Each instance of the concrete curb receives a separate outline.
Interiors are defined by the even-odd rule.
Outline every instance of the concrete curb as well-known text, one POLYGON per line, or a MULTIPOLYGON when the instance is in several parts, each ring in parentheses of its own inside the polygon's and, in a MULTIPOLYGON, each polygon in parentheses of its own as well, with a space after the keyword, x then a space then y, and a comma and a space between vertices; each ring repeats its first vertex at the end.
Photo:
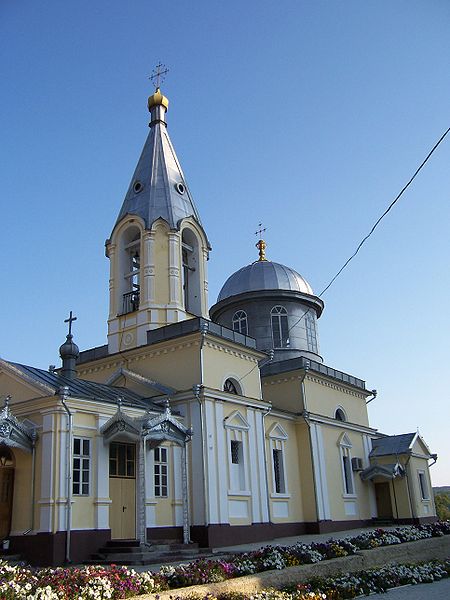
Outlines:
POLYGON ((355 555, 326 560, 319 563, 296 566, 280 570, 274 570, 228 580, 220 583, 200 585, 174 589, 156 594, 150 594, 134 597, 140 600, 155 600, 156 596, 161 600, 168 600, 176 598, 184 598, 192 594, 203 596, 209 593, 215 595, 231 592, 237 592, 251 594, 271 587, 276 588, 305 581, 315 576, 325 577, 345 572, 352 572, 379 567, 394 563, 414 563, 437 559, 445 559, 450 557, 450 534, 442 537, 426 539, 412 542, 360 551, 355 555))

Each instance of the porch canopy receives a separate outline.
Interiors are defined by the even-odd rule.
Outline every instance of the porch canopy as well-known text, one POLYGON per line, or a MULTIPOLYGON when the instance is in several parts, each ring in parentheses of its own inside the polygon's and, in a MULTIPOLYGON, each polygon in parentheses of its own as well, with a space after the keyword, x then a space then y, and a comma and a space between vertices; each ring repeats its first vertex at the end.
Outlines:
POLYGON ((7 396, 5 400, 4 405, 0 412, 0 444, 6 445, 8 447, 20 449, 31 453, 35 445, 37 437, 36 429, 27 427, 24 423, 21 422, 12 414, 9 406, 10 396, 7 396))
POLYGON ((373 464, 368 467, 360 472, 360 476, 363 481, 369 480, 382 479, 394 480, 397 477, 403 477, 405 474, 405 469, 398 463, 392 463, 390 464, 373 464))

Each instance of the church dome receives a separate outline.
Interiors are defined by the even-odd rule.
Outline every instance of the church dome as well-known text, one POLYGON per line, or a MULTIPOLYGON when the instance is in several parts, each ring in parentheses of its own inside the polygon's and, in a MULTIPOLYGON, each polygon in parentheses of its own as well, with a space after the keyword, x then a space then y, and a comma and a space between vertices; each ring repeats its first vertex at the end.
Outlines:
POLYGON ((313 290, 305 279, 298 273, 294 270, 282 264, 265 260, 259 260, 238 270, 229 277, 223 286, 218 296, 217 303, 229 298, 243 293, 268 290, 280 290, 298 292, 305 294, 313 295, 313 290))

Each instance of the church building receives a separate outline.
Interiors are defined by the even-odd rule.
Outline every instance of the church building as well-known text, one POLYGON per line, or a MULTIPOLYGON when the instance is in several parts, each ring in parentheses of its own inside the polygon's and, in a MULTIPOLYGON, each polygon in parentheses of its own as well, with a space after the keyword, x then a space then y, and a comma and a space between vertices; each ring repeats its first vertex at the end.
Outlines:
POLYGON ((268 259, 264 239, 259 239, 256 259, 227 278, 215 303, 209 309, 207 264, 211 246, 168 133, 166 119, 169 102, 158 87, 149 99, 150 131, 106 246, 110 266, 108 335, 106 345, 80 351, 74 340, 72 313, 68 319, 69 334, 60 348, 61 367, 48 370, 0 359, 0 394, 3 404, 0 414, 0 539, 33 564, 53 565, 85 561, 109 540, 136 540, 143 546, 169 540, 211 548, 314 532, 331 532, 381 522, 420 523, 436 519, 428 465, 437 459, 417 432, 388 437, 369 425, 367 404, 377 392, 366 389, 365 381, 324 363, 317 324, 325 305, 296 270, 268 259))

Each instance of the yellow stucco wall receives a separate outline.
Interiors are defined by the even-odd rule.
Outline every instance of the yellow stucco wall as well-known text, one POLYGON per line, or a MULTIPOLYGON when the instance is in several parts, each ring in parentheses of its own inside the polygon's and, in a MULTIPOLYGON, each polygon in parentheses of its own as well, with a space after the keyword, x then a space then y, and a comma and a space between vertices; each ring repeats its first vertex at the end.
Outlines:
POLYGON ((295 422, 278 416, 267 415, 265 425, 265 445, 267 460, 267 475, 269 488, 271 520, 275 523, 292 522, 303 522, 305 519, 305 513, 303 507, 303 495, 301 491, 303 487, 299 466, 301 458, 299 449, 295 422), (274 485, 272 447, 270 435, 276 425, 280 425, 286 433, 288 438, 283 445, 286 486, 286 493, 279 495, 275 493, 274 485), (276 517, 276 503, 285 503, 288 502, 288 516, 284 517, 276 517))
POLYGON ((365 426, 369 426, 368 416, 365 398, 362 394, 350 388, 335 383, 323 378, 308 374, 305 380, 306 408, 310 412, 333 418, 337 407, 342 407, 347 417, 347 421, 353 423, 365 426))
POLYGON ((334 426, 322 425, 323 438, 329 501, 332 521, 370 519, 369 489, 368 484, 361 481, 358 472, 353 472, 354 494, 350 495, 345 493, 342 469, 342 461, 339 442, 344 432, 351 442, 351 457, 364 457, 364 452, 362 435, 357 432, 334 426), (352 507, 355 514, 348 514, 352 507))
POLYGON ((251 398, 260 399, 261 396, 259 378, 259 371, 256 361, 261 357, 259 352, 248 352, 237 345, 226 345, 219 343, 212 338, 208 338, 203 350, 204 372, 203 377, 204 385, 210 388, 222 391, 225 380, 230 378, 236 381, 242 392, 242 395, 251 398))
POLYGON ((301 380, 304 378, 296 372, 293 372, 274 377, 265 377, 263 380, 263 396, 264 400, 272 403, 275 408, 291 411, 295 413, 300 412, 304 409, 303 400, 301 390, 301 380))

